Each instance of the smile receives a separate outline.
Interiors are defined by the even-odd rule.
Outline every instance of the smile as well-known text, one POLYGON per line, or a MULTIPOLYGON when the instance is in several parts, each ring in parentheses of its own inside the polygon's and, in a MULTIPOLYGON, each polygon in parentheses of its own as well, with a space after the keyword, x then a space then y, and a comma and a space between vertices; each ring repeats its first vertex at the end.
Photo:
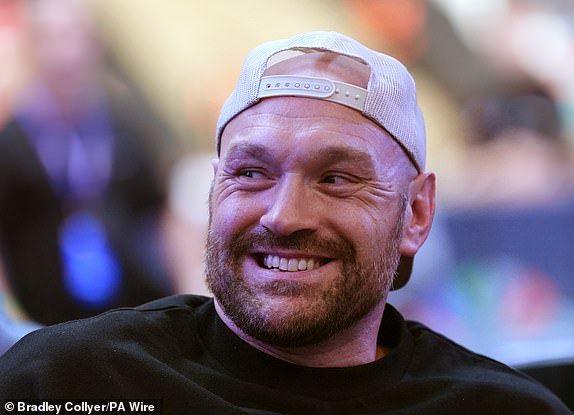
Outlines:
POLYGON ((320 267, 330 261, 325 259, 311 258, 286 258, 273 255, 263 255, 261 262, 263 266, 269 269, 275 269, 280 271, 293 272, 299 271, 312 270, 320 267))

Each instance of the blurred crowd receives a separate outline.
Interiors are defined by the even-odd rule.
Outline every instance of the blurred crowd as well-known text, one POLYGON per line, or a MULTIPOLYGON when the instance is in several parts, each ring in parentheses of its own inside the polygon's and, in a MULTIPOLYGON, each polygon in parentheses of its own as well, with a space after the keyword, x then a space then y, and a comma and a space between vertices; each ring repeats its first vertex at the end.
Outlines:
MULTIPOLYGON (((91 2, 79 0, 0 0, 0 274, 0 352, 24 333, 39 326, 92 315, 114 307, 129 306, 176 292, 207 293, 202 280, 202 252, 207 220, 207 197, 211 175, 209 137, 204 137, 215 117, 190 117, 184 129, 170 121, 156 100, 131 76, 138 71, 126 64, 112 37, 101 29, 112 24, 101 3, 96 14, 91 2)), ((343 0, 313 4, 335 10, 341 20, 329 29, 346 31, 372 47, 396 56, 410 68, 417 82, 420 102, 427 121, 429 167, 438 173, 439 218, 430 246, 432 261, 418 260, 416 269, 422 282, 397 300, 412 304, 432 272, 451 276, 452 240, 444 237, 450 226, 463 227, 457 220, 441 220, 443 213, 540 210, 574 204, 574 76, 570 73, 574 57, 574 4, 567 0, 520 0, 486 1, 469 12, 458 2, 446 0, 343 0)), ((563 301, 556 291, 561 285, 544 273, 522 280, 531 287, 547 287, 555 303, 563 301)), ((211 102, 194 92, 190 106, 214 108, 211 102)), ((232 72, 227 79, 202 79, 206 87, 231 84, 232 72)), ((442 315, 430 306, 424 308, 427 316, 442 315)), ((529 301, 530 290, 523 288, 524 296, 514 301, 529 301)), ((161 66, 161 51, 153 51, 154 59, 161 66)), ((214 77, 221 77, 224 68, 213 68, 214 77)), ((175 7, 176 1, 161 7, 175 7)))

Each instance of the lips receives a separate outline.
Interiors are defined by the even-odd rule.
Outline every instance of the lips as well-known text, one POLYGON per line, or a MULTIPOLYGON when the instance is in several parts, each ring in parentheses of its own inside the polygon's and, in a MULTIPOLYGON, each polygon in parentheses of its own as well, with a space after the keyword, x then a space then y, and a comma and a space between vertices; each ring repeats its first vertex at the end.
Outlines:
POLYGON ((324 258, 319 258, 291 257, 289 258, 276 255, 266 254, 259 257, 259 265, 265 268, 288 272, 292 272, 312 270, 320 267, 331 260, 324 258))

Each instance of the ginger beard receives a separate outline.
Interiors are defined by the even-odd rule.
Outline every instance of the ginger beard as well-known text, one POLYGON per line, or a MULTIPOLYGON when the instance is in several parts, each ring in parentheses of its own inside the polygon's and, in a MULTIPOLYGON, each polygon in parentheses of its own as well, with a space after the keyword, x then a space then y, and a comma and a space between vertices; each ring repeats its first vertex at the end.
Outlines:
POLYGON ((210 219, 206 245, 205 264, 207 284, 227 316, 245 333, 253 338, 266 343, 286 347, 298 347, 316 344, 351 326, 369 313, 387 294, 392 284, 400 259, 399 243, 401 239, 406 199, 404 197, 394 226, 384 240, 372 241, 377 248, 369 258, 358 259, 353 243, 342 235, 336 239, 325 239, 306 231, 300 231, 288 236, 277 236, 263 227, 248 233, 216 235, 210 219), (256 284, 250 283, 243 274, 242 261, 254 248, 271 249, 295 249, 301 252, 319 252, 337 260, 340 265, 340 271, 335 281, 328 285, 307 283, 303 281, 273 280, 256 284), (287 301, 275 302, 266 302, 266 296, 282 297, 287 301))

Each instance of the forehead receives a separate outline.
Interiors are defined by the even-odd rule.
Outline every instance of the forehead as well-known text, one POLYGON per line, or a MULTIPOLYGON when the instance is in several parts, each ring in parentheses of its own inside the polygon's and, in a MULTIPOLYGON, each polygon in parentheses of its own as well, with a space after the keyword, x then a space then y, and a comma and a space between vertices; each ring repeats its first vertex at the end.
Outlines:
POLYGON ((236 117, 228 124, 223 132, 221 144, 221 155, 223 159, 231 148, 244 148, 248 145, 267 148, 268 152, 280 154, 282 159, 291 159, 309 160, 313 158, 326 158, 333 159, 333 154, 341 154, 345 151, 352 155, 362 151, 373 164, 388 165, 390 160, 396 161, 406 157, 400 145, 383 129, 356 111, 338 104, 309 98, 291 97, 277 97, 266 99, 244 111, 236 117))

